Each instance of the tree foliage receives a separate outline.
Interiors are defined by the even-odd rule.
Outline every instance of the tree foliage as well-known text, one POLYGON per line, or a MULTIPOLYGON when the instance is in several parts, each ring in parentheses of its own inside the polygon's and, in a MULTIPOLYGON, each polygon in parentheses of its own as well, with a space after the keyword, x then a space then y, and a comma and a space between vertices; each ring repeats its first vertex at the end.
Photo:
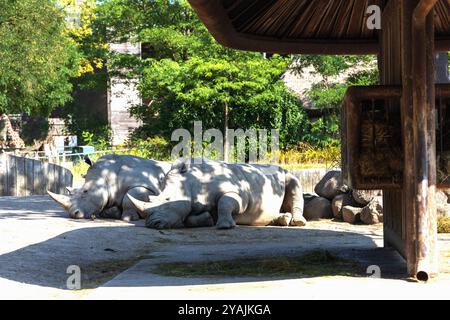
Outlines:
POLYGON ((80 57, 76 48, 70 40, 66 32, 65 11, 52 0, 0 0, 0 113, 23 113, 48 115, 51 110, 58 105, 62 105, 69 100, 72 86, 69 79, 76 75, 80 57))
POLYGON ((224 111, 225 105, 229 110, 228 124, 230 128, 280 129, 283 142, 288 141, 290 143, 301 139, 308 126, 307 119, 299 101, 284 85, 282 77, 291 61, 276 55, 266 60, 261 53, 252 53, 233 50, 221 46, 214 40, 186 1, 156 0, 152 1, 132 0, 107 0, 99 8, 99 20, 108 25, 106 34, 109 41, 114 42, 133 41, 142 43, 147 47, 143 58, 117 54, 111 56, 109 62, 110 70, 117 70, 126 78, 140 77, 139 89, 146 104, 132 107, 132 113, 144 122, 144 126, 137 131, 136 135, 143 138, 155 135, 161 135, 169 139, 172 131, 179 128, 193 129, 193 121, 202 121, 204 129, 213 128, 224 129, 224 111))
POLYGON ((340 119, 340 108, 347 88, 352 85, 372 85, 378 83, 378 73, 375 62, 375 57, 371 56, 331 56, 309 55, 302 55, 297 56, 292 68, 297 74, 301 74, 307 67, 312 67, 313 72, 321 76, 322 80, 314 84, 310 90, 305 93, 315 108, 322 110, 323 117, 311 124, 311 130, 308 134, 306 140, 316 145, 326 146, 327 145, 334 145, 339 143, 340 119), (345 73, 349 74, 346 77, 342 78, 345 73))

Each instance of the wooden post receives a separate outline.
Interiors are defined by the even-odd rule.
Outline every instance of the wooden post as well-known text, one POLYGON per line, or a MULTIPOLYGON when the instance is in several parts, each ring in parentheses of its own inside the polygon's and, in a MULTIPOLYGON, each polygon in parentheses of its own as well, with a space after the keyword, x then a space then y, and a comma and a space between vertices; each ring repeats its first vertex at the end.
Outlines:
POLYGON ((403 188, 401 192, 384 190, 385 219, 384 224, 385 245, 392 245, 407 259, 408 274, 424 281, 437 272, 436 229, 436 179, 435 102, 435 63, 433 10, 427 12, 436 0, 390 0, 383 13, 383 23, 380 60, 381 84, 401 84, 403 93, 400 106, 393 104, 388 107, 401 108, 404 163, 403 188))
POLYGON ((437 232, 436 189, 436 123, 435 100, 435 61, 434 38, 434 14, 433 7, 438 0, 421 0, 414 11, 411 35, 412 41, 412 69, 410 73, 412 77, 412 103, 414 125, 413 132, 414 160, 410 159, 405 161, 406 166, 414 166, 414 184, 411 196, 414 201, 415 208, 414 213, 415 227, 413 222, 408 223, 415 229, 413 233, 415 241, 406 244, 414 243, 415 248, 411 248, 407 251, 412 257, 415 250, 415 256, 408 260, 408 271, 420 280, 427 280, 431 276, 437 273, 437 258, 436 254, 437 232))

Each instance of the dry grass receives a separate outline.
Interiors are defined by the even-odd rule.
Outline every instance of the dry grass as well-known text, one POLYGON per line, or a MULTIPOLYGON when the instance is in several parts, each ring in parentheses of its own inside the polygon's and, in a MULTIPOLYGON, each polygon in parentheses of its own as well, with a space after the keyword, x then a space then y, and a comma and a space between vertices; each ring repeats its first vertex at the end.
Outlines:
POLYGON ((327 251, 317 250, 295 257, 270 257, 246 259, 240 259, 210 262, 182 263, 171 263, 159 265, 154 272, 165 276, 182 277, 217 277, 226 276, 235 277, 239 276, 256 277, 270 277, 274 278, 288 276, 298 277, 319 276, 360 276, 363 274, 360 266, 352 261, 342 259, 327 251))
POLYGON ((439 217, 438 220, 438 233, 450 233, 450 217, 439 217))

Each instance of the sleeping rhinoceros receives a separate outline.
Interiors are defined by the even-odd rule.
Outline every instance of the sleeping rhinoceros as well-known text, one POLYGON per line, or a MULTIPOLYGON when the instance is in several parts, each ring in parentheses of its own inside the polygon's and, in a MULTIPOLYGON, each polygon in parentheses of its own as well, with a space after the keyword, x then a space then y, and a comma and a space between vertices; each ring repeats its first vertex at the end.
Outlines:
POLYGON ((96 217, 115 218, 127 221, 134 220, 138 220, 140 216, 134 207, 125 196, 127 193, 138 199, 146 200, 149 195, 157 195, 160 193, 165 174, 170 170, 172 165, 169 163, 149 160, 133 156, 123 155, 108 155, 102 157, 90 167, 85 177, 85 183, 81 189, 69 190, 70 196, 57 194, 48 191, 49 195, 65 209, 68 211, 70 217, 78 219, 96 217))
POLYGON ((164 183, 164 189, 158 197, 150 197, 150 202, 145 202, 129 196, 131 201, 140 213, 146 215, 146 227, 159 229, 172 228, 209 226, 216 222, 217 229, 232 229, 236 224, 257 226, 274 225, 286 225, 303 226, 307 223, 303 215, 303 207, 304 203, 302 189, 298 179, 280 167, 269 166, 253 164, 230 164, 213 161, 202 161, 202 164, 187 164, 183 162, 176 163, 166 176, 164 183))

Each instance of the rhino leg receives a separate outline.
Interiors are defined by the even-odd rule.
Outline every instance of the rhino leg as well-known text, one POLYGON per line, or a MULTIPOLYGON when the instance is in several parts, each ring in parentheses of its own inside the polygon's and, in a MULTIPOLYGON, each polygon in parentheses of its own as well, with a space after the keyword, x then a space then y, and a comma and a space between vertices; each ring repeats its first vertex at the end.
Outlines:
MULTIPOLYGON (((146 218, 145 216, 141 216, 136 209, 127 196, 126 195, 122 201, 122 214, 121 219, 126 222, 135 221, 146 218)), ((148 197, 153 194, 149 190, 143 187, 138 187, 130 189, 130 190, 126 193, 137 199, 143 201, 148 201, 148 197)))
POLYGON ((109 219, 114 219, 116 220, 121 219, 122 213, 122 211, 116 206, 109 208, 102 211, 99 215, 100 218, 109 219))
POLYGON ((285 194, 281 211, 284 213, 292 213, 292 219, 290 223, 291 226, 306 226, 306 220, 303 215, 304 201, 302 189, 300 182, 295 176, 289 173, 286 173, 286 183, 285 194))
POLYGON ((235 227, 236 223, 233 218, 233 214, 238 214, 242 205, 242 198, 238 194, 234 193, 227 193, 220 198, 218 202, 218 220, 216 226, 219 229, 230 229, 235 227))
POLYGON ((190 228, 206 227, 210 227, 214 226, 214 221, 212 215, 208 212, 204 212, 198 215, 189 215, 186 219, 184 223, 185 227, 190 228))

